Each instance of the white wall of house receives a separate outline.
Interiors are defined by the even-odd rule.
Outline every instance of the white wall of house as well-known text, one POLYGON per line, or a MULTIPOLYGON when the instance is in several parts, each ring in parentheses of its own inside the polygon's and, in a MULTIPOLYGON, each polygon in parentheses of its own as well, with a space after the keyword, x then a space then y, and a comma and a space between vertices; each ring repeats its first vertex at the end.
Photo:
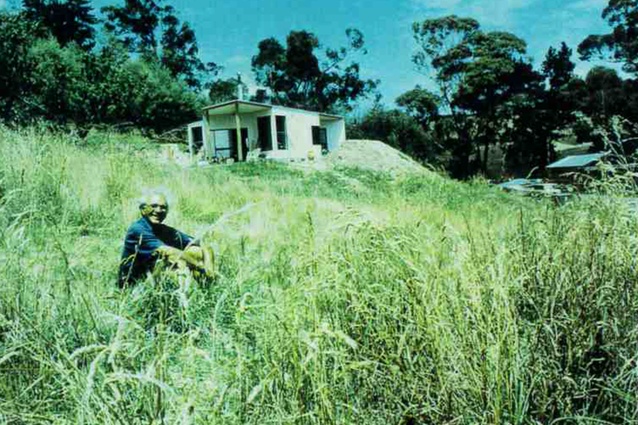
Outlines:
MULTIPOLYGON (((272 150, 264 152, 266 158, 279 159, 307 159, 312 151, 315 158, 319 158, 321 154, 321 145, 313 145, 313 126, 322 126, 326 128, 328 141, 328 150, 334 150, 345 141, 345 125, 343 119, 322 119, 319 113, 277 106, 273 106, 270 110, 248 114, 240 114, 240 126, 248 130, 248 149, 255 149, 258 138, 257 117, 270 116, 271 130, 272 150), (277 135, 276 116, 284 116, 286 123, 286 149, 279 149, 277 135)), ((233 130, 237 128, 234 114, 214 115, 210 114, 207 123, 208 130, 205 139, 209 142, 205 144, 209 149, 209 156, 215 156, 215 130, 233 130)), ((220 136, 226 138, 226 135, 220 136)))
POLYGON ((339 120, 322 120, 321 123, 322 126, 326 127, 327 132, 328 146, 328 150, 332 151, 338 148, 341 144, 345 142, 346 138, 345 131, 345 123, 343 119, 339 120))
MULTIPOLYGON (((312 126, 319 126, 319 117, 317 113, 308 111, 296 110, 280 107, 273 107, 272 113, 273 117, 282 116, 286 116, 286 128, 287 150, 274 149, 268 156, 274 158, 302 159, 308 157, 310 150, 314 152, 316 157, 317 151, 312 142, 312 126)), ((276 118, 273 118, 273 141, 277 141, 276 118)))
MULTIPOLYGON (((208 120, 209 126, 209 139, 211 140, 210 147, 211 156, 215 156, 215 132, 221 130, 227 130, 236 131, 236 123, 234 115, 230 114, 231 115, 211 115, 208 120)), ((240 114, 240 128, 246 128, 248 132, 248 148, 250 149, 255 146, 250 143, 256 143, 257 139, 257 123, 256 116, 259 114, 240 114)), ((244 159, 247 152, 243 152, 244 159)))

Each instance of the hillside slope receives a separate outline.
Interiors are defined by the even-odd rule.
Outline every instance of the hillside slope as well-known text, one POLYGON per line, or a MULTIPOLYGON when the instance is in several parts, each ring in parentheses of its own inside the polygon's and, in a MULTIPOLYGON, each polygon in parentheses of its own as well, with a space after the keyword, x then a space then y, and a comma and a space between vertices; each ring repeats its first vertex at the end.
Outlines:
POLYGON ((326 158, 327 162, 335 166, 344 166, 355 167, 370 171, 387 172, 393 175, 423 173, 427 171, 423 166, 398 150, 380 141, 372 140, 348 140, 338 148, 339 149, 330 153, 326 158))
MULTIPOLYGON (((94 132, 83 140, 31 130, 0 129, 0 423, 90 423, 113 424, 178 423, 363 423, 548 423, 557 418, 576 417, 616 423, 635 421, 635 362, 638 267, 638 224, 622 205, 583 201, 557 209, 543 202, 508 196, 480 182, 458 183, 429 172, 391 175, 344 165, 348 154, 327 159, 339 163, 336 168, 310 174, 282 164, 260 163, 189 169, 155 162, 156 149, 144 140, 94 132), (200 283, 188 274, 161 272, 130 290, 118 291, 115 280, 124 231, 137 216, 136 199, 142 188, 163 186, 170 195, 171 208, 167 223, 199 237, 218 253, 218 278, 200 283)), ((387 159, 381 154, 363 160, 364 165, 387 159)))

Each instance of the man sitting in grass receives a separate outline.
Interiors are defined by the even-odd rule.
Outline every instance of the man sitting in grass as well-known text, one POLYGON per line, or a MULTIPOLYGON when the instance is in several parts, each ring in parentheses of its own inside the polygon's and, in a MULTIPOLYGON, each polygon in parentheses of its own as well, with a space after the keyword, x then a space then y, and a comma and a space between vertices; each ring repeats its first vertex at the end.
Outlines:
POLYGON ((141 217, 130 226, 125 237, 120 266, 118 280, 120 287, 125 287, 145 278, 148 273, 152 272, 158 259, 162 259, 179 268, 187 267, 209 276, 213 276, 213 251, 209 248, 203 248, 190 236, 162 223, 166 218, 168 211, 168 204, 166 196, 157 190, 143 196, 139 205, 141 217))

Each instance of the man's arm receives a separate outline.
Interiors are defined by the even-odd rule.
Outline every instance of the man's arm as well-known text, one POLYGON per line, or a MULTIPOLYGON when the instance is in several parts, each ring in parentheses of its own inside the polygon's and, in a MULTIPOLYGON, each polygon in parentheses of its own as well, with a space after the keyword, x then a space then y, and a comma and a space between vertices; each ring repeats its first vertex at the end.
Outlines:
POLYGON ((201 246, 200 241, 178 230, 171 227, 165 226, 163 242, 165 243, 160 247, 156 249, 156 255, 168 261, 172 264, 203 270, 207 275, 214 276, 214 254, 212 248, 201 246))
POLYGON ((190 248, 183 251, 177 248, 167 245, 163 245, 154 250, 160 257, 165 259, 171 263, 171 264, 180 265, 184 264, 193 267, 203 268, 203 257, 199 256, 196 251, 190 248))

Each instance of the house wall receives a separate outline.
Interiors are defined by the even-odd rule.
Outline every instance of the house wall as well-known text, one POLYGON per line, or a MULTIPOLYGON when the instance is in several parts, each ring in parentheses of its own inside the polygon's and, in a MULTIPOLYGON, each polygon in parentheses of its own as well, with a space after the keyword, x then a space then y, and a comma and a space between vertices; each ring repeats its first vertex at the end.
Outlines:
POLYGON ((343 119, 339 120, 326 120, 322 121, 321 125, 325 127, 327 131, 328 145, 328 150, 332 151, 338 148, 341 144, 345 142, 346 138, 345 131, 345 123, 343 119))
MULTIPOLYGON (((227 115, 210 115, 208 121, 209 130, 207 136, 210 141, 209 145, 210 149, 210 156, 214 156, 215 152, 214 139, 214 131, 219 130, 229 130, 236 129, 236 125, 235 116, 231 114, 227 115)), ((257 116, 263 116, 264 114, 255 113, 253 114, 240 114, 240 128, 247 128, 248 134, 248 145, 249 149, 254 148, 257 138, 257 116)), ((243 152, 245 158, 246 152, 243 152)))
MULTIPOLYGON (((273 143, 273 150, 264 153, 267 158, 278 159, 307 159, 311 150, 316 158, 321 156, 321 146, 313 145, 312 132, 312 126, 324 126, 327 130, 328 144, 329 150, 334 150, 345 141, 345 129, 344 120, 326 120, 322 121, 319 114, 315 112, 292 109, 283 107, 273 106, 272 110, 248 114, 240 114, 241 127, 248 129, 248 143, 249 149, 254 149, 258 138, 257 117, 271 116, 271 136, 273 143), (286 116, 286 128, 287 150, 279 150, 277 144, 276 115, 286 116)), ((219 130, 236 128, 235 118, 233 114, 225 115, 209 115, 208 120, 204 119, 208 128, 205 132, 206 144, 210 157, 214 156, 214 131, 219 130)))
POLYGON ((276 148, 276 121, 275 116, 280 115, 286 117, 286 126, 287 150, 274 149, 267 157, 276 158, 296 159, 307 158, 309 151, 316 150, 312 143, 312 131, 311 129, 313 125, 319 125, 319 115, 313 112, 293 110, 275 106, 272 110, 273 120, 272 118, 273 141, 274 148, 276 148))

